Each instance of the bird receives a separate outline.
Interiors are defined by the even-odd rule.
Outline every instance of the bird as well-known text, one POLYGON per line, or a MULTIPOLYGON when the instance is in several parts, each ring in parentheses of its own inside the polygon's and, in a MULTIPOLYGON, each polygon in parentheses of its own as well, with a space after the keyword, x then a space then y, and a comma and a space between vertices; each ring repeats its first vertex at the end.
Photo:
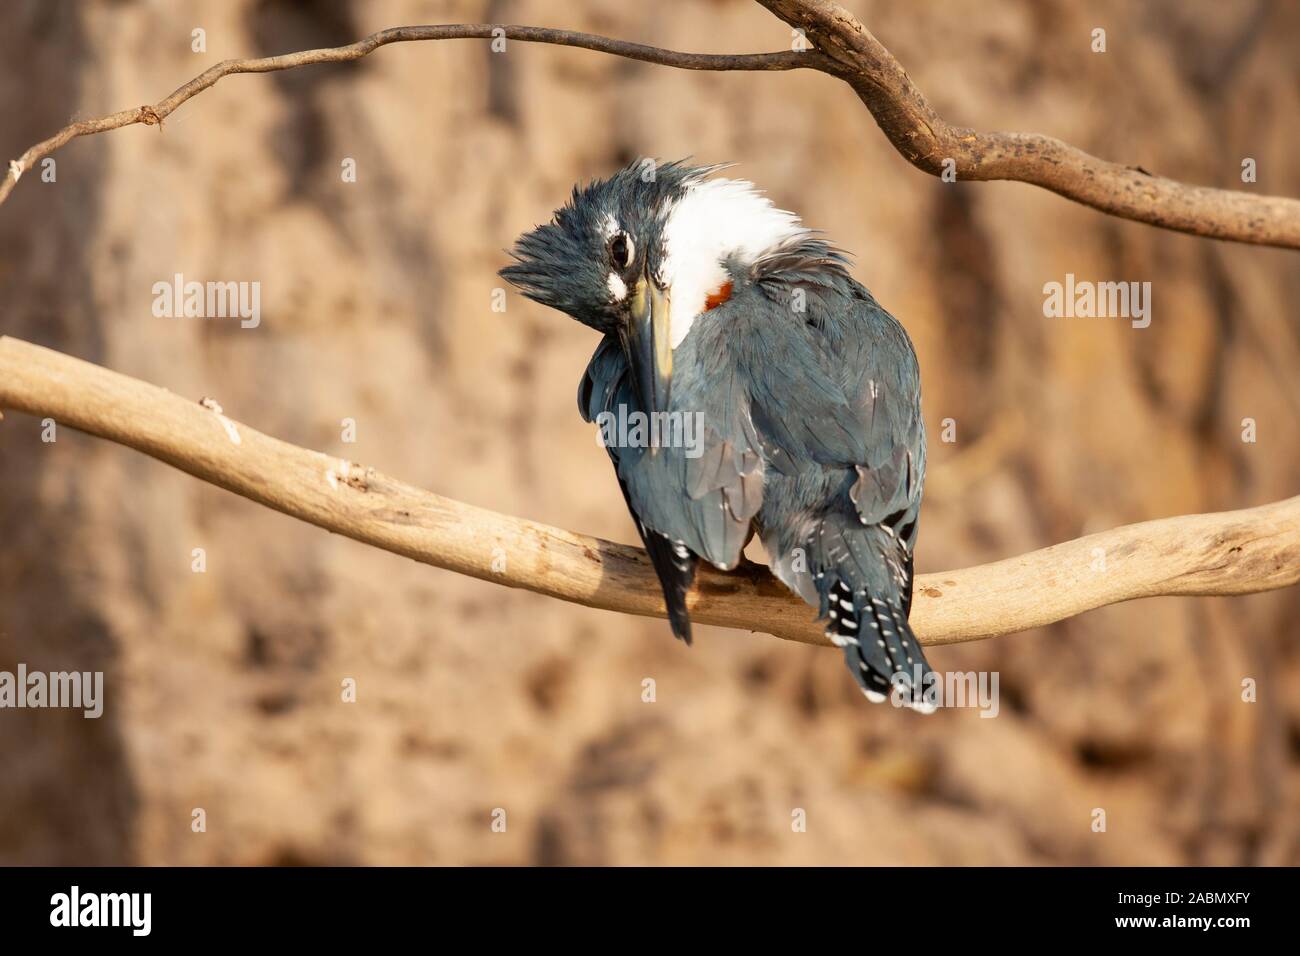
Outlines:
POLYGON ((850 257, 746 180, 720 175, 731 166, 636 160, 603 179, 577 186, 551 220, 519 236, 500 275, 526 297, 570 316, 602 336, 578 385, 578 407, 586 422, 608 424, 613 416, 665 423, 664 429, 605 429, 615 440, 604 440, 618 483, 661 584, 671 631, 688 645, 693 640, 687 598, 701 560, 731 571, 757 533, 776 577, 814 609, 866 698, 931 713, 933 674, 909 623, 916 541, 926 461, 918 360, 906 329, 849 273, 850 257), (683 441, 674 421, 698 424, 691 442, 683 441))

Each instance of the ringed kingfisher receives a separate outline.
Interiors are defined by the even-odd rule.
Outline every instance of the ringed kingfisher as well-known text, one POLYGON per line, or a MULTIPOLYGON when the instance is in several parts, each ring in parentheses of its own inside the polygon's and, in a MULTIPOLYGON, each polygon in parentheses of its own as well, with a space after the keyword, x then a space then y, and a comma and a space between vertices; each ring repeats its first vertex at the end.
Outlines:
POLYGON ((578 388, 579 413, 590 423, 607 414, 696 415, 703 433, 692 448, 671 442, 605 442, 617 479, 662 586, 672 632, 689 645, 692 631, 686 601, 700 559, 733 570, 754 533, 759 535, 777 578, 817 610, 864 695, 929 711, 923 690, 934 679, 908 621, 913 588, 913 560, 926 460, 918 362, 905 330, 847 270, 847 256, 742 180, 718 177, 721 167, 678 163, 636 163, 574 192, 549 222, 518 238, 502 276, 530 299, 566 313, 602 335, 578 388))

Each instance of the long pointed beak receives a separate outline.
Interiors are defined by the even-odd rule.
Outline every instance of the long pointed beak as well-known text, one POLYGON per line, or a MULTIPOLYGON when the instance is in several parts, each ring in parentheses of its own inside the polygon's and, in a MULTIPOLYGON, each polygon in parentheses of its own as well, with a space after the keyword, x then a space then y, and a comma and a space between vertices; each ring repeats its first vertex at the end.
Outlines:
POLYGON ((634 383, 646 413, 669 411, 672 356, 669 296, 665 290, 660 289, 648 272, 636 281, 630 302, 631 312, 628 328, 624 332, 624 343, 633 372, 634 383))

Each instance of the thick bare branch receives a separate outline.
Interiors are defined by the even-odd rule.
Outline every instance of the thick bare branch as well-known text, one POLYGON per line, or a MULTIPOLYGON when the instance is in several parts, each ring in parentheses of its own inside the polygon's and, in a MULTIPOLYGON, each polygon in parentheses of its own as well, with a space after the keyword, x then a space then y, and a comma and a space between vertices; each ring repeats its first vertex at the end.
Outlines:
MULTIPOLYGON (((385 476, 371 468, 276 440, 228 418, 215 403, 189 401, 159 388, 12 337, 0 337, 0 407, 37 415, 141 451, 205 481, 322 528, 434 566, 588 606, 647 616, 665 616, 661 593, 649 559, 639 550, 458 503, 385 476), (505 571, 492 570, 496 547, 506 553, 505 571)), ((1300 582, 1300 496, 1244 511, 1168 518, 1114 529, 995 563, 918 578, 912 620, 923 644, 943 644, 1000 635, 1060 620, 1106 604, 1155 595, 1235 595, 1284 587, 1300 582)), ((810 610, 757 564, 726 574, 706 568, 688 602, 698 622, 766 632, 804 643, 827 643, 810 610)))
POLYGON ((1032 133, 983 133, 951 125, 938 116, 895 58, 847 11, 829 0, 759 0, 767 9, 804 32, 817 49, 757 54, 719 55, 684 53, 577 32, 534 27, 479 24, 414 26, 385 29, 350 45, 255 59, 226 59, 188 82, 160 102, 69 125, 12 161, 0 185, 0 204, 6 199, 21 175, 73 138, 136 124, 157 125, 184 102, 229 74, 271 72, 312 64, 360 60, 378 47, 393 43, 426 40, 491 38, 498 29, 506 39, 577 47, 676 68, 711 71, 782 71, 808 67, 840 78, 854 88, 894 146, 916 167, 938 176, 946 159, 954 160, 959 178, 971 180, 1014 180, 1036 185, 1112 215, 1206 237, 1300 249, 1300 200, 1193 186, 1099 159, 1054 138, 1032 133))
POLYGON ((833 64, 828 71, 853 87, 894 147, 918 169, 940 176, 945 160, 952 159, 958 180, 1012 180, 1035 185, 1112 215, 1199 236, 1300 249, 1300 200, 1188 185, 1129 166, 1102 160, 1054 138, 1036 133, 986 132, 951 125, 936 113, 898 61, 851 13, 830 0, 758 0, 772 12, 801 31, 833 64))

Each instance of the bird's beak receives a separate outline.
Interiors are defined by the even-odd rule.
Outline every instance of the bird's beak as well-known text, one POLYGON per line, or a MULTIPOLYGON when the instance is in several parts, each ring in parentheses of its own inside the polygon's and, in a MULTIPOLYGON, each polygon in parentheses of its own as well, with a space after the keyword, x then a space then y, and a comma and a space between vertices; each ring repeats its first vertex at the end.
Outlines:
POLYGON ((637 281, 630 300, 631 311, 628 328, 624 330, 623 341, 633 373, 634 383, 646 413, 669 411, 672 356, 669 295, 650 276, 648 268, 637 281))

